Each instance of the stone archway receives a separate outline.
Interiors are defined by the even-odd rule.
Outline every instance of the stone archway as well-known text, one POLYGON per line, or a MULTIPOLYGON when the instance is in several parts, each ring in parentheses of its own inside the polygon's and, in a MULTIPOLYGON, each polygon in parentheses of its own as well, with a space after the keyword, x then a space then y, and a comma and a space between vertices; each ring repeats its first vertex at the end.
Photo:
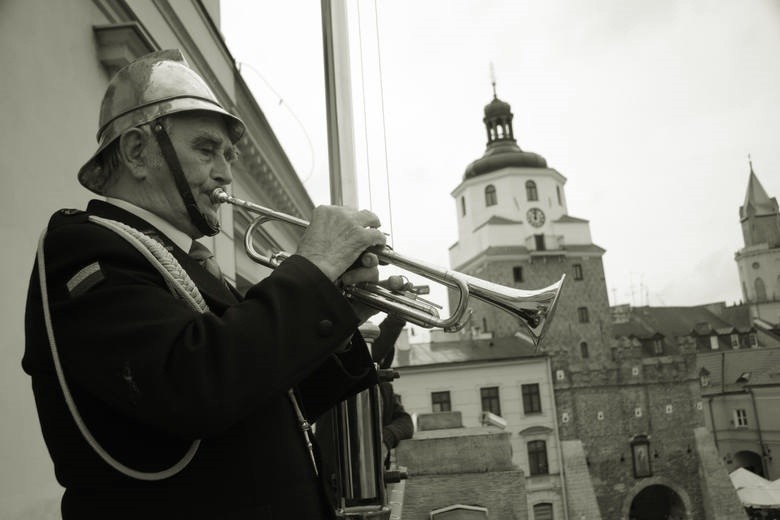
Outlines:
POLYGON ((734 455, 733 460, 734 467, 739 468, 743 468, 752 472, 764 478, 763 466, 761 456, 756 452, 745 450, 747 451, 739 451, 734 455))
POLYGON ((687 493, 679 486, 663 477, 650 477, 636 484, 626 495, 622 510, 621 520, 692 520, 692 505, 687 493))

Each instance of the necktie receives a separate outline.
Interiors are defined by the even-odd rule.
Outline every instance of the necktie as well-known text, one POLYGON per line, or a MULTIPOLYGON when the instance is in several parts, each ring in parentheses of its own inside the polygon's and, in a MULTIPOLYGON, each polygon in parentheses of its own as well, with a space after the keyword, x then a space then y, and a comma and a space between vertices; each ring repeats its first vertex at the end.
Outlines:
POLYGON ((214 257, 214 254, 205 246, 197 241, 193 241, 189 252, 189 256, 197 261, 210 273, 219 280, 224 280, 220 267, 214 257))

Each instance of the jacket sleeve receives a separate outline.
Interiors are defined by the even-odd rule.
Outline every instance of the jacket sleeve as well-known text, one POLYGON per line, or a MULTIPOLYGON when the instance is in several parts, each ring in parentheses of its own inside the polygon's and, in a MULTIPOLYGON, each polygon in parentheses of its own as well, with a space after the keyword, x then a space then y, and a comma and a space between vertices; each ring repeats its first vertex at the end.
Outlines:
MULTIPOLYGON (((342 294, 311 262, 294 255, 246 293, 245 300, 226 309, 221 315, 197 312, 171 294, 159 273, 131 246, 111 231, 85 222, 51 228, 45 243, 49 299, 55 336, 66 380, 138 421, 189 437, 201 437, 222 431, 270 398, 313 375, 320 366, 334 363, 332 354, 355 333, 359 320, 342 294), (99 280, 81 292, 73 278, 90 265, 99 280)), ((353 365, 346 387, 365 376, 353 365)))
POLYGON ((389 449, 395 448, 401 440, 412 438, 414 431, 414 427, 410 416, 403 407, 397 395, 393 391, 392 383, 382 383, 383 411, 383 440, 389 449))

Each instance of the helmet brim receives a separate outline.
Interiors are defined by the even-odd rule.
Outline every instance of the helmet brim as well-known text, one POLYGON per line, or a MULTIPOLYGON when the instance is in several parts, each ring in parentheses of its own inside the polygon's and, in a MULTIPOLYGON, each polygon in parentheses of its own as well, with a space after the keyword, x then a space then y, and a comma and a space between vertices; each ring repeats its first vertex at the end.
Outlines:
POLYGON ((151 122, 160 117, 187 111, 206 111, 219 114, 224 116, 230 140, 234 145, 245 134, 245 126, 242 120, 209 100, 191 97, 180 97, 166 100, 139 107, 127 113, 120 115, 109 122, 99 131, 99 147, 92 156, 80 169, 78 173, 78 180, 86 188, 99 195, 103 195, 110 173, 102 166, 101 153, 127 129, 138 127, 151 122))

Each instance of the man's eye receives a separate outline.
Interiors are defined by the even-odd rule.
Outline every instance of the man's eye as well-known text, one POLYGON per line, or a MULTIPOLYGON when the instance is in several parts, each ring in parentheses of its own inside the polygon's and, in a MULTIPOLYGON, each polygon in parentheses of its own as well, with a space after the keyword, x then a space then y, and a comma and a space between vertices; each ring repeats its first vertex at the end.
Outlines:
POLYGON ((210 148, 199 148, 198 151, 205 155, 209 155, 209 156, 214 154, 214 149, 210 148))

